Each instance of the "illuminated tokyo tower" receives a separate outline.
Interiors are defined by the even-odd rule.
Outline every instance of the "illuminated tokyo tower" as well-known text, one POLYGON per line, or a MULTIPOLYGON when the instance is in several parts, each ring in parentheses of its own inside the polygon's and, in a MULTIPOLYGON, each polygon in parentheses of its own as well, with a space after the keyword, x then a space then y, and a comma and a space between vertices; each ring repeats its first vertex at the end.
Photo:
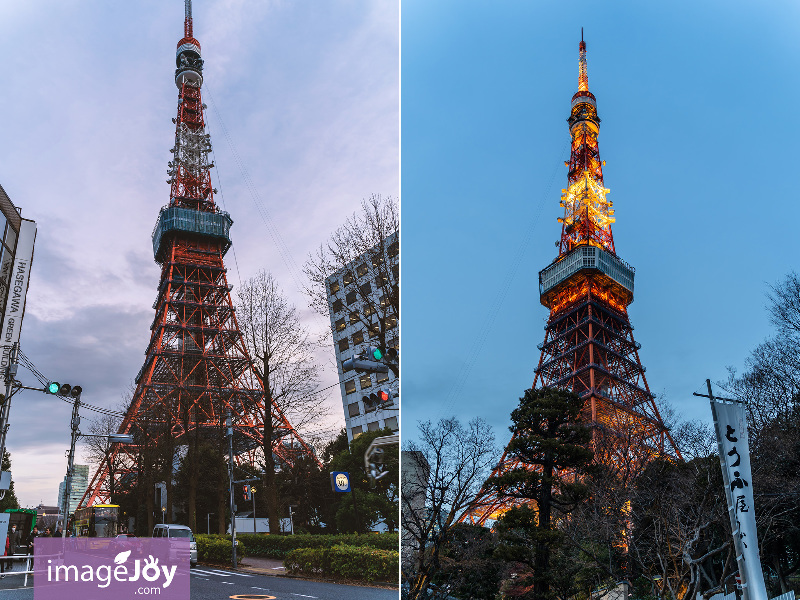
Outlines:
MULTIPOLYGON (((551 311, 532 388, 563 388, 584 398, 584 419, 592 425, 595 461, 608 465, 634 466, 658 455, 679 455, 660 416, 638 355, 639 345, 634 339, 626 308, 633 302, 634 269, 617 255, 611 226, 615 219, 611 201, 607 199, 598 144, 600 120, 597 114, 596 97, 589 91, 585 41, 579 43, 579 86, 571 101, 571 113, 567 120, 571 137, 571 154, 568 164, 568 187, 562 190, 560 206, 564 208, 564 216, 558 219, 562 226, 558 257, 539 273, 540 301, 551 311)), ((466 519, 482 524, 488 519, 496 519, 510 507, 491 492, 481 492, 466 519)), ((522 466, 504 454, 492 475, 522 466)))
POLYGON ((175 83, 179 91, 175 141, 169 166, 170 202, 160 212, 152 235, 154 259, 162 267, 150 342, 143 365, 135 380, 135 394, 118 433, 134 434, 137 446, 113 446, 112 455, 95 473, 79 506, 108 502, 115 489, 130 488, 154 460, 161 460, 162 479, 185 447, 200 440, 225 439, 223 422, 228 410, 232 415, 236 460, 253 462, 262 450, 265 431, 272 441, 272 455, 277 464, 290 465, 302 455, 317 459, 273 401, 265 401, 264 385, 254 370, 237 323, 223 259, 231 244, 229 232, 233 219, 215 205, 210 173, 211 138, 205 131, 204 108, 201 97, 203 66, 200 43, 192 36, 191 0, 186 0, 184 36, 177 44, 175 83), (152 457, 165 448, 173 460, 152 457), (142 457, 150 452, 152 456, 144 462, 142 457))

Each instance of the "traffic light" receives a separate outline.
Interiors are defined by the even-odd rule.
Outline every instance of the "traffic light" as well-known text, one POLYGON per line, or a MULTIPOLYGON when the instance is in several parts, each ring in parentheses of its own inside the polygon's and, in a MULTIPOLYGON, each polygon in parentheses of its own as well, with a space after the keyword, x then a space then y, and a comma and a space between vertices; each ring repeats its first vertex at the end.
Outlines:
POLYGON ((382 404, 390 402, 393 397, 391 391, 383 390, 378 390, 368 395, 362 396, 362 401, 365 406, 373 406, 377 407, 382 404))
POLYGON ((75 398, 79 397, 82 392, 81 386, 73 386, 70 384, 61 384, 58 382, 49 382, 44 391, 49 394, 75 398))
POLYGON ((384 354, 377 348, 370 348, 368 351, 360 353, 357 357, 353 357, 345 360, 342 364, 343 371, 348 371, 352 369, 362 372, 373 372, 388 373, 388 366, 381 362, 384 354))
POLYGON ((251 500, 251 496, 250 485, 246 484, 244 485, 243 486, 243 496, 245 501, 249 501, 251 500))

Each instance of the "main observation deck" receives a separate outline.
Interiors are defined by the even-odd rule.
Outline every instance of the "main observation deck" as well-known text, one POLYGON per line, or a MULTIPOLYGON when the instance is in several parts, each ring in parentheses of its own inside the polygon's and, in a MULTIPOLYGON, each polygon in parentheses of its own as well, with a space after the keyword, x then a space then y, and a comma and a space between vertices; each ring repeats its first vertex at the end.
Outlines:
POLYGON ((545 306, 550 307, 552 299, 560 292, 571 278, 580 272, 587 271, 595 273, 607 284, 614 289, 626 306, 633 302, 634 278, 635 272, 634 268, 613 254, 599 247, 588 245, 583 245, 575 248, 565 255, 548 266, 539 273, 539 282, 541 303, 545 306))
POLYGON ((223 256, 231 246, 229 231, 233 222, 228 212, 219 212, 215 213, 174 206, 162 208, 152 234, 154 256, 157 261, 166 235, 172 232, 181 232, 204 237, 211 237, 223 242, 223 256))

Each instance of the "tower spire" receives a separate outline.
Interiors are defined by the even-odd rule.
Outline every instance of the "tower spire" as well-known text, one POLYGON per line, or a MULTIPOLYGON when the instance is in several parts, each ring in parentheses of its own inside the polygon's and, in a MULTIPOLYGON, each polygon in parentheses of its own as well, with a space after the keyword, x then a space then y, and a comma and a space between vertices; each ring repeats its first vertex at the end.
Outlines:
MULTIPOLYGON (((579 44, 579 91, 585 92, 589 92, 588 83, 588 77, 586 57, 586 44, 583 38, 583 28, 581 28, 581 40, 579 44)), ((191 0, 187 0, 188 3, 191 0)))
POLYGON ((193 38, 192 15, 192 9, 191 0, 185 0, 185 12, 184 35, 187 38, 193 38))
POLYGON ((568 188, 562 190, 561 206, 565 209, 564 217, 558 220, 563 224, 559 252, 561 256, 578 245, 585 244, 597 246, 614 253, 615 251, 611 225, 614 221, 612 203, 605 198, 609 190, 604 187, 602 167, 599 152, 598 140, 600 120, 597 113, 596 98, 588 89, 588 78, 586 56, 586 45, 582 38, 579 44, 579 89, 572 98, 571 114, 567 120, 572 140, 568 177, 568 188))

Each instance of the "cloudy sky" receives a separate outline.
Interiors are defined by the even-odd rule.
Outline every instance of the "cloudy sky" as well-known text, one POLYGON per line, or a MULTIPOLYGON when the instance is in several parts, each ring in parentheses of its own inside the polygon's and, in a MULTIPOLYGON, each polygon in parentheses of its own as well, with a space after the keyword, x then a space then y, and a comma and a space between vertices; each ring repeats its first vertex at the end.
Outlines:
POLYGON ((525 0, 494 2, 403 0, 402 7, 403 347, 403 437, 413 437, 417 420, 481 416, 494 425, 499 444, 508 441, 509 414, 533 379, 548 312, 539 302, 538 273, 556 257, 560 189, 566 187, 569 135, 566 121, 578 81, 578 44, 583 26, 588 47, 589 89, 596 95, 601 123, 599 143, 605 178, 616 213, 614 236, 618 254, 636 269, 635 300, 628 310, 651 391, 664 396, 684 418, 711 421, 707 400, 692 397, 706 382, 727 379, 727 366, 741 369, 749 352, 772 332, 765 309, 767 287, 798 267, 795 224, 800 216, 793 149, 799 130, 791 111, 799 94, 797 40, 800 5, 787 0, 759 6, 742 2, 532 2, 525 0))
MULTIPOLYGON (((169 201, 166 169, 173 141, 178 92, 174 84, 175 48, 183 33, 183 1, 143 0, 128 3, 76 0, 33 0, 23 3, 0 2, 0 139, 0 182, 24 216, 38 222, 38 234, 21 349, 48 378, 83 385, 85 402, 114 408, 143 363, 159 275, 150 237, 159 209, 169 201)), ((212 173, 219 205, 231 213, 233 248, 226 257, 229 281, 235 286, 261 269, 270 270, 302 313, 304 321, 314 332, 329 327, 328 319, 311 313, 299 288, 304 282, 301 268, 308 255, 370 194, 399 195, 398 4, 371 0, 295 1, 194 0, 194 32, 205 58, 203 94, 217 167, 212 173)), ((70 406, 53 397, 26 391, 14 398, 8 442, 18 498, 23 505, 54 504, 66 466, 70 406)), ((331 417, 319 427, 334 432, 344 423, 337 386, 329 394, 331 417)), ((337 381, 331 351, 320 354, 327 367, 324 386, 337 381)), ((21 368, 19 379, 31 386, 36 380, 21 368)))

